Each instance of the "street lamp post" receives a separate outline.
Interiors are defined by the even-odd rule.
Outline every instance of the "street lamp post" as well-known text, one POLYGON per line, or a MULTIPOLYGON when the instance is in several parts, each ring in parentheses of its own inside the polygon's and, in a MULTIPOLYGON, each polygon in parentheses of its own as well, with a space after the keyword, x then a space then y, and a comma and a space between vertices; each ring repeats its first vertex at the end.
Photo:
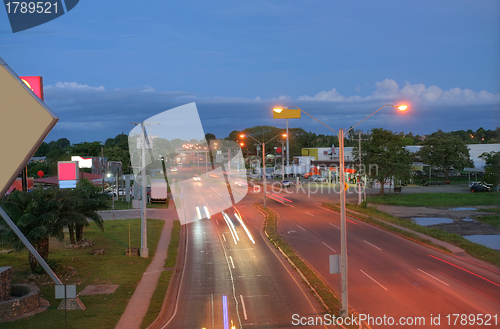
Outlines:
MULTIPOLYGON (((262 144, 262 164, 263 168, 262 172, 263 178, 264 191, 263 202, 263 207, 265 210, 266 206, 266 201, 267 187, 266 182, 265 161, 265 146, 266 142, 261 142, 254 138, 254 136, 241 134, 240 137, 243 138, 248 136, 249 137, 256 141, 257 143, 262 144)), ((271 142, 271 141, 280 136, 286 137, 288 135, 284 134, 279 134, 274 137, 270 139, 267 143, 271 142)))
POLYGON ((146 139, 145 122, 131 124, 137 125, 141 125, 142 133, 141 140, 141 153, 142 157, 141 170, 141 245, 140 256, 143 258, 148 258, 149 254, 147 244, 147 216, 146 212, 147 190, 146 163, 146 158, 145 160, 146 152, 146 139))
MULTIPOLYGON (((347 258, 346 221, 345 181, 344 144, 344 130, 340 128, 338 133, 333 129, 328 126, 305 111, 294 106, 294 110, 299 110, 326 127, 338 135, 339 143, 339 179, 340 199, 341 211, 340 209, 341 229, 341 252, 340 256, 341 278, 341 305, 340 316, 344 317, 348 316, 348 296, 347 267, 348 263, 347 258)), ((395 107, 402 111, 406 110, 408 106, 404 105, 386 104, 346 131, 348 132, 361 123, 382 109, 387 106, 395 107)), ((276 113, 282 113, 291 110, 281 107, 272 109, 276 113)))

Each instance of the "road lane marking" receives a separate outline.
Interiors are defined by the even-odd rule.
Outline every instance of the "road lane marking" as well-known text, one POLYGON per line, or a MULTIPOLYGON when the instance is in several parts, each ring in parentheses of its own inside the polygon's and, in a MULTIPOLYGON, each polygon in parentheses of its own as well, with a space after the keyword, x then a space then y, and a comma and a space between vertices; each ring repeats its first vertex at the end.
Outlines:
POLYGON ((214 320, 215 322, 214 315, 214 298, 213 294, 211 294, 211 298, 212 310, 212 328, 216 328, 215 327, 214 320))
POLYGON ((428 273, 418 268, 417 269, 417 270, 425 274, 438 281, 447 286, 449 286, 448 284, 442 281, 428 273))
POLYGON ((304 212, 307 214, 314 217, 314 215, 308 212, 304 212))
POLYGON ((304 231, 306 231, 306 229, 304 229, 304 228, 297 224, 298 227, 304 231))
POLYGON ((495 285, 500 287, 500 284, 498 284, 481 276, 470 271, 466 269, 452 263, 439 258, 431 255, 429 253, 429 256, 446 263, 458 268, 462 270, 478 277, 482 279, 495 285))
POLYGON ((347 221, 356 225, 358 225, 358 224, 346 218, 346 222, 347 221))
POLYGON ((240 296, 241 301, 242 305, 244 318, 245 320, 249 319, 247 318, 247 314, 245 304, 243 298, 243 297, 241 294, 240 296))
POLYGON ((216 222, 218 226, 219 224, 219 223, 217 219, 216 222))
POLYGON ((233 261, 232 256, 229 256, 230 262, 231 260, 232 268, 235 268, 234 262, 233 261))
POLYGON ((225 242, 227 241, 224 235, 225 234, 221 234, 225 242))
POLYGON ((335 252, 337 251, 335 250, 329 246, 324 242, 322 242, 325 246, 335 252))
POLYGON ((339 227, 331 223, 329 223, 330 225, 338 229, 341 229, 339 227))
POLYGON ((387 291, 388 289, 382 285, 366 273, 362 270, 360 268, 360 271, 373 281, 385 290, 387 291))
POLYGON ((364 242, 379 250, 383 250, 382 249, 372 244, 365 240, 363 240, 364 242))

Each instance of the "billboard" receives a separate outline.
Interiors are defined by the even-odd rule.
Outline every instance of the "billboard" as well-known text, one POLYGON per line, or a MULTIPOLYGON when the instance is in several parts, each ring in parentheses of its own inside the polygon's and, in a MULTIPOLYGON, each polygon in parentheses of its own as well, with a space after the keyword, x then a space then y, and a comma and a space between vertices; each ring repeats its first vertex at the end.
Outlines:
POLYGON ((43 78, 40 76, 21 76, 19 78, 40 98, 43 102, 44 100, 43 87, 43 78))
POLYGON ((2 158, 10 160, 0 162, 0 196, 2 196, 12 184, 39 146, 56 123, 58 119, 50 109, 19 77, 0 57, 0 140, 3 141, 0 145, 0 153, 2 158), (22 129, 22 138, 18 138, 20 129, 22 129))
POLYGON ((78 167, 81 168, 92 168, 93 160, 93 158, 91 157, 86 157, 86 158, 79 156, 72 156, 70 161, 74 161, 78 162, 78 167))
POLYGON ((79 172, 78 161, 58 161, 58 177, 60 188, 75 188, 78 181, 79 172))

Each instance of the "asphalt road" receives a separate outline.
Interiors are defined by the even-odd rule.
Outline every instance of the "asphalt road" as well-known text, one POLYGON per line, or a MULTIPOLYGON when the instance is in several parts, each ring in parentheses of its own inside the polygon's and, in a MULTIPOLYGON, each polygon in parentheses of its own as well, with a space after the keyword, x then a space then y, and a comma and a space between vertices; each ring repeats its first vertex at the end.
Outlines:
MULTIPOLYGON (((358 313, 367 314, 373 317, 393 317, 397 322, 400 317, 424 317, 425 325, 412 325, 411 328, 429 328, 431 317, 441 316, 441 327, 484 328, 488 326, 471 325, 445 326, 448 314, 488 314, 500 316, 500 269, 491 267, 485 268, 456 256, 447 254, 401 237, 348 217, 347 227, 348 259, 349 305, 358 313)), ((283 237, 322 277, 326 279, 334 290, 338 291, 338 276, 329 274, 328 259, 329 254, 340 254, 340 221, 339 214, 323 208, 313 200, 297 194, 280 194, 294 202, 289 205, 284 205, 274 201, 268 205, 280 215, 279 228, 283 237)), ((398 326, 371 325, 375 328, 394 328, 398 326)), ((451 316, 452 323, 455 316, 451 316)))
MULTIPOLYGON (((184 203, 190 208, 186 226, 187 241, 185 265, 175 314, 165 328, 225 328, 224 323, 232 323, 235 327, 278 328, 291 327, 294 314, 304 317, 319 315, 322 311, 318 304, 305 289, 297 275, 269 243, 262 233, 263 217, 251 204, 262 201, 262 193, 248 195, 236 206, 247 229, 240 222, 232 209, 227 211, 227 219, 220 214, 197 221, 195 208, 209 207, 214 202, 206 197, 217 197, 218 193, 203 181, 190 186, 200 196, 197 200, 184 203), (246 231, 252 236, 253 243, 246 231)), ((500 311, 500 269, 491 267, 483 267, 454 255, 449 255, 350 218, 347 224, 349 265, 349 307, 358 313, 368 315, 376 322, 390 316, 397 322, 401 319, 416 322, 412 325, 391 326, 371 324, 371 328, 429 328, 431 320, 440 317, 440 324, 431 327, 456 328, 483 328, 497 326, 465 325, 461 322, 465 314, 468 322, 482 314, 483 320, 488 314, 498 317, 490 319, 490 324, 499 323, 500 311), (459 325, 446 325, 455 321, 458 315, 459 325)), ((318 195, 308 198, 308 190, 297 193, 276 193, 292 201, 288 206, 268 198, 268 206, 280 214, 279 229, 283 237, 330 285, 334 290, 338 291, 338 276, 328 274, 328 255, 340 253, 340 220, 338 214, 323 208, 316 201, 318 195)), ((147 215, 151 218, 162 218, 162 210, 150 209, 147 215)), ((140 217, 139 211, 130 211, 128 216, 140 217)), ((115 218, 121 217, 121 212, 115 212, 115 218)))
MULTIPOLYGON (((305 289, 298 276, 284 259, 271 247, 262 235, 262 215, 247 202, 238 205, 238 210, 243 221, 252 224, 246 226, 248 234, 236 216, 236 211, 232 209, 226 212, 228 219, 219 214, 209 219, 198 220, 186 225, 187 245, 186 251, 187 260, 184 270, 176 313, 165 328, 225 328, 224 323, 225 319, 236 328, 250 327, 255 328, 292 328, 292 314, 312 316, 319 315, 322 311, 319 305, 305 289)), ((314 326, 310 328, 326 328, 323 326, 314 326)))

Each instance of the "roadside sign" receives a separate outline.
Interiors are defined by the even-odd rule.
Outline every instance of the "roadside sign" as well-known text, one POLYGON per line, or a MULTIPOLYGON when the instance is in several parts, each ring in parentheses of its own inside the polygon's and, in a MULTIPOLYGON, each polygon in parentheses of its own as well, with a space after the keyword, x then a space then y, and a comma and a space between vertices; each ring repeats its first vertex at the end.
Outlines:
POLYGON ((260 186, 258 185, 256 185, 252 188, 254 188, 254 192, 256 193, 260 192, 260 186))
POLYGON ((58 119, 48 106, 33 92, 5 62, 0 58, 0 150, 0 154, 3 160, 0 163, 0 197, 3 196, 42 142, 58 120, 58 119))
POLYGON ((58 299, 72 299, 76 298, 76 286, 77 285, 74 284, 70 285, 55 285, 55 298, 58 299))
POLYGON ((338 254, 336 255, 329 255, 329 273, 331 274, 335 274, 339 273, 339 256, 338 254))

